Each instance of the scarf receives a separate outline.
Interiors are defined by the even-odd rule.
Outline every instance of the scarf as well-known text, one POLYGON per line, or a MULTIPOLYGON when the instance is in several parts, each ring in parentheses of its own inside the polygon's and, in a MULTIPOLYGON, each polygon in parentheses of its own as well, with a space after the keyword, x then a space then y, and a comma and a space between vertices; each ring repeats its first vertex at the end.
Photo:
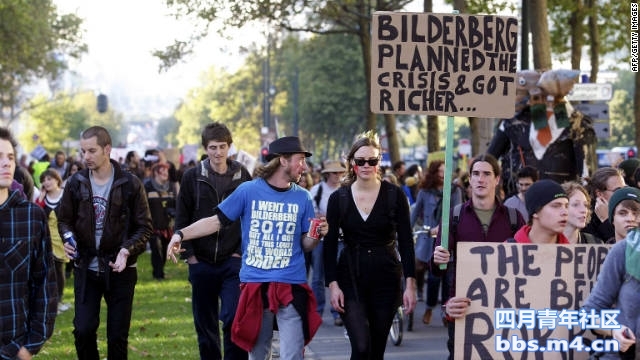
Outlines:
POLYGON ((168 181, 164 184, 161 184, 157 182, 154 178, 151 178, 151 183, 154 189, 159 192, 168 192, 170 185, 170 181, 168 181))
POLYGON ((627 234, 626 238, 625 261, 625 267, 627 272, 636 279, 640 281, 640 231, 637 229, 633 229, 627 234))

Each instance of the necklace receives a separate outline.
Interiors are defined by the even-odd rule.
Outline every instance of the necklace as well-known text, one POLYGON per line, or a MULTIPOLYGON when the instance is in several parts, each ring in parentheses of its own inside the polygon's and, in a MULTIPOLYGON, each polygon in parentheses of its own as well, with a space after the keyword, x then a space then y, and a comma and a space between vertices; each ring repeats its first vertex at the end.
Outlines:
POLYGON ((363 191, 362 189, 358 189, 354 187, 352 190, 353 195, 356 206, 359 210, 368 215, 371 212, 376 200, 377 195, 377 191, 363 191))

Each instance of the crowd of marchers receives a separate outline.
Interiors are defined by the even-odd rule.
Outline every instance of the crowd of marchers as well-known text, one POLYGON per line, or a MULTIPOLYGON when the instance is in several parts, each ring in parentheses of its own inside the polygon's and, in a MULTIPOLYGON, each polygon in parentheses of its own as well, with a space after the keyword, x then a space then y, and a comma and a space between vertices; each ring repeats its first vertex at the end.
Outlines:
POLYGON ((5 268, 0 277, 4 290, 0 307, 3 336, 0 352, 4 358, 31 359, 51 335, 57 314, 72 308, 75 350, 79 359, 99 359, 97 340, 101 302, 106 299, 107 358, 126 359, 139 256, 150 252, 153 279, 163 281, 167 259, 187 262, 193 302, 193 321, 201 359, 269 359, 275 324, 280 332, 280 358, 303 359, 304 349, 320 326, 325 308, 332 313, 333 325, 343 329, 351 344, 351 359, 383 359, 390 324, 399 305, 411 314, 420 300, 428 305, 420 320, 431 324, 436 306, 443 305, 442 323, 449 329, 448 345, 452 358, 456 349, 454 319, 464 317, 472 300, 456 293, 456 243, 474 241, 550 244, 613 244, 600 276, 583 309, 621 309, 621 329, 594 332, 596 336, 618 340, 621 352, 601 357, 626 358, 635 353, 636 321, 640 316, 635 300, 640 273, 639 259, 640 189, 640 160, 628 159, 614 167, 600 168, 587 177, 558 182, 531 166, 521 166, 506 182, 500 161, 489 153, 474 156, 466 170, 453 173, 450 194, 445 194, 445 162, 436 159, 422 166, 398 162, 387 168, 381 165, 381 147, 376 134, 368 132, 358 135, 344 159, 329 159, 314 165, 308 161, 311 156, 298 137, 284 137, 271 142, 265 163, 251 173, 232 154, 233 135, 224 124, 212 123, 203 128, 200 139, 204 155, 199 161, 177 168, 158 150, 148 150, 141 159, 134 151, 121 161, 111 159, 111 137, 107 130, 96 125, 80 134, 81 160, 72 162, 60 151, 51 160, 45 155, 34 164, 21 164, 16 155, 16 143, 9 131, 0 128, 0 224, 5 268), (73 277, 73 294, 63 294, 64 281, 73 277), (450 224, 442 224, 443 209, 450 209, 450 224), (450 231, 444 247, 440 229, 445 225, 450 231))

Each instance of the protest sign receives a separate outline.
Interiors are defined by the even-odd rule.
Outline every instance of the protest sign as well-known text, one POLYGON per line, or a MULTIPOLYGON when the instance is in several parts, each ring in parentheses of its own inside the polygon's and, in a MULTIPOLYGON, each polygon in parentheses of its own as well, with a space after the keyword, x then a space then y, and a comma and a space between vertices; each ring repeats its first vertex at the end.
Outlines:
POLYGON ((470 297, 471 303, 465 317, 456 320, 455 359, 587 359, 589 355, 587 348, 593 335, 579 325, 567 326, 560 314, 570 314, 572 310, 580 309, 594 285, 610 245, 572 245, 458 242, 457 248, 456 295, 470 297))
POLYGON ((464 15, 396 12, 375 12, 372 21, 371 70, 371 84, 370 109, 374 113, 413 114, 488 117, 512 117, 514 113, 516 82, 518 22, 515 17, 484 15, 464 15))

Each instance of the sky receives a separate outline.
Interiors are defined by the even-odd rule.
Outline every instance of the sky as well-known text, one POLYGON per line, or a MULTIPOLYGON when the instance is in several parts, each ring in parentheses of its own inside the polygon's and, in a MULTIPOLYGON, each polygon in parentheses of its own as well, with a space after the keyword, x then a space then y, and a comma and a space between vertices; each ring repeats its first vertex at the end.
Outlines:
MULTIPOLYGON (((163 0, 112 0, 108 1, 86 0, 53 0, 60 13, 74 13, 84 19, 84 40, 90 49, 79 62, 74 62, 69 65, 76 75, 68 77, 67 91, 93 89, 97 94, 101 92, 108 95, 110 104, 118 110, 132 115, 148 113, 157 118, 168 116, 189 90, 200 85, 199 76, 213 65, 233 71, 243 60, 237 52, 237 45, 259 40, 263 36, 258 28, 234 32, 232 42, 213 35, 197 44, 195 54, 166 72, 158 73, 160 61, 151 54, 155 50, 162 49, 177 39, 184 39, 190 34, 193 24, 172 18, 163 0)), ((423 1, 416 1, 408 10, 420 11, 423 1)), ((448 11, 445 5, 434 5, 435 12, 448 11)))
POLYGON ((112 0, 108 1, 82 0, 54 0, 59 13, 74 13, 83 19, 84 39, 89 49, 80 62, 70 62, 70 68, 77 76, 70 76, 66 86, 76 89, 93 89, 96 93, 103 92, 109 96, 110 104, 123 106, 132 111, 145 111, 144 107, 155 105, 160 108, 157 112, 169 112, 190 89, 199 85, 199 76, 213 65, 232 68, 239 62, 233 44, 220 38, 211 36, 198 44, 196 54, 183 63, 178 64, 166 72, 159 73, 159 60, 152 55, 152 51, 162 49, 178 38, 185 39, 190 33, 192 24, 178 21, 168 15, 169 11, 161 0, 112 0), (227 52, 220 49, 227 48, 227 52))

